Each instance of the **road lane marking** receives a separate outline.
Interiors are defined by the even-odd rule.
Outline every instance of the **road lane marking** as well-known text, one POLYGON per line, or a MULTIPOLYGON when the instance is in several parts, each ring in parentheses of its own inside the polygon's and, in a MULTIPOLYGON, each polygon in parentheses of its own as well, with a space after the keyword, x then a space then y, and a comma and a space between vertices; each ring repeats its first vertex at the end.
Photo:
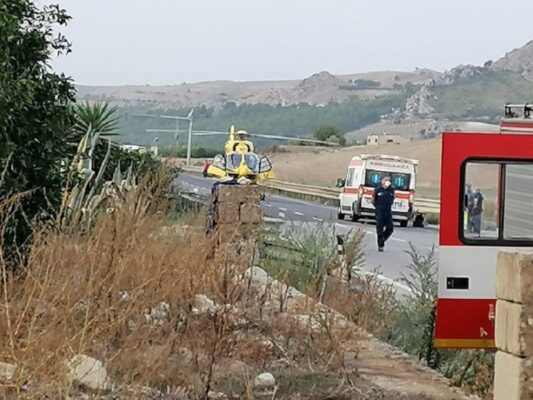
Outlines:
POLYGON ((279 212, 278 215, 280 218, 285 218, 285 214, 283 212, 279 212))
POLYGON ((390 240, 398 242, 407 243, 408 241, 404 239, 396 238, 390 238, 390 240))
POLYGON ((294 214, 299 216, 303 216, 304 214, 300 212, 295 211, 294 214))
POLYGON ((313 217, 313 220, 320 221, 318 222, 323 222, 323 219, 315 217, 313 217))
POLYGON ((279 210, 283 212, 286 212, 288 210, 286 208, 278 207, 279 210))

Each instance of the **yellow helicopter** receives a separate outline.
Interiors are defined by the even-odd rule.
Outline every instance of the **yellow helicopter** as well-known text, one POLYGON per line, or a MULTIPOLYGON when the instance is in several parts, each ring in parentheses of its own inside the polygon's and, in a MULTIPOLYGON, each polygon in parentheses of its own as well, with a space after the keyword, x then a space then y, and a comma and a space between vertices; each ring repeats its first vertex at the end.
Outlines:
MULTIPOLYGON (((337 146, 339 143, 307 138, 266 134, 249 133, 243 130, 236 130, 233 124, 227 132, 201 130, 195 131, 192 130, 192 125, 193 109, 186 117, 181 117, 169 115, 141 114, 135 114, 135 116, 176 120, 176 129, 172 130, 168 129, 147 129, 146 131, 152 133, 160 132, 163 133, 174 133, 177 141, 181 131, 178 124, 181 121, 188 121, 189 127, 187 131, 189 135, 189 149, 190 149, 192 137, 216 135, 227 135, 228 139, 224 148, 224 154, 219 154, 214 157, 213 162, 204 172, 204 176, 210 176, 215 177, 222 181, 236 181, 241 184, 250 183, 256 183, 257 181, 274 179, 274 173, 272 169, 272 164, 266 156, 258 156, 255 152, 254 144, 248 138, 254 137, 272 140, 296 140, 300 142, 333 146, 337 146)), ((190 157, 188 153, 188 162, 190 157)))
POLYGON ((206 171, 208 176, 212 176, 218 178, 222 181, 229 180, 235 180, 241 183, 255 183, 259 181, 274 179, 274 173, 269 159, 265 156, 258 156, 255 152, 254 144, 248 139, 250 135, 245 130, 235 130, 235 126, 232 125, 228 133, 228 139, 224 148, 224 154, 220 154, 215 156, 212 163, 206 171))

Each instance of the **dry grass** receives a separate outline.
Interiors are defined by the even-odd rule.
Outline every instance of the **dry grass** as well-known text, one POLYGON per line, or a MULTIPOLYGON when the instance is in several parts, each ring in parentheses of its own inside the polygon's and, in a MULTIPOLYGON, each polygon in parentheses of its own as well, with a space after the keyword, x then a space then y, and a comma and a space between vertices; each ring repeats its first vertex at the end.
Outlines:
POLYGON ((334 186, 335 180, 345 175, 347 166, 352 157, 361 154, 380 154, 397 155, 420 160, 417 185, 423 187, 434 188, 435 190, 440 187, 441 139, 431 139, 433 140, 416 141, 398 145, 364 146, 349 147, 341 149, 310 148, 306 151, 299 150, 293 153, 289 147, 289 153, 274 153, 270 157, 274 167, 277 179, 301 183, 316 184, 334 186))
MULTIPOLYGON (((267 289, 259 290, 250 286, 243 271, 251 265, 248 259, 235 259, 227 242, 215 237, 206 237, 202 232, 203 219, 199 218, 190 229, 178 233, 161 227, 168 222, 165 205, 160 203, 161 188, 151 185, 142 189, 112 214, 101 214, 93 228, 84 233, 70 227, 59 230, 49 226, 37 229, 27 265, 14 274, 2 267, 3 280, 0 304, 0 360, 17 365, 15 380, 0 386, 0 393, 7 398, 63 398, 76 390, 65 379, 65 361, 77 354, 85 354, 103 361, 113 382, 139 388, 144 385, 171 393, 185 391, 195 398, 206 398, 208 392, 220 386, 229 375, 242 381, 249 390, 249 379, 254 373, 289 365, 296 370, 338 371, 342 363, 340 345, 350 334, 334 329, 334 321, 324 318, 319 321, 323 328, 313 334, 287 313, 286 303, 290 300, 267 289), (215 305, 203 310, 198 303, 199 295, 214 300, 215 305)), ((314 313, 311 304, 300 304, 301 314, 314 313)))

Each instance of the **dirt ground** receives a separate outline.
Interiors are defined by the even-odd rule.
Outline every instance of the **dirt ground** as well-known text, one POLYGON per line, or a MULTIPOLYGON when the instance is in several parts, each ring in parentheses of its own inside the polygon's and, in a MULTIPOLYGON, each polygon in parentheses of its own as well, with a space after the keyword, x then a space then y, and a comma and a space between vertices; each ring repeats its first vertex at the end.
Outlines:
MULTIPOLYGON (((337 179, 345 176, 347 166, 352 157, 362 154, 382 154, 405 157, 419 160, 417 187, 418 194, 424 197, 433 198, 438 198, 440 194, 441 164, 441 139, 421 140, 400 144, 393 144, 374 146, 354 146, 338 149, 320 147, 282 146, 277 147, 275 151, 266 153, 272 163, 277 180, 320 186, 333 187, 337 179)), ((467 180, 475 187, 493 190, 497 182, 497 171, 485 165, 473 165, 467 169, 467 180)), ((171 160, 177 165, 184 165, 184 160, 180 159, 171 160)), ((192 161, 194 165, 201 165, 204 159, 192 161)), ((259 154, 263 154, 260 149, 258 149, 259 154)))
POLYGON ((419 160, 418 181, 419 186, 437 190, 440 186, 441 144, 440 138, 431 140, 417 141, 397 145, 363 146, 357 146, 340 149, 328 149, 312 147, 298 148, 287 146, 280 147, 280 151, 268 155, 272 162, 276 175, 276 179, 307 184, 333 186, 336 179, 345 175, 347 165, 352 157, 361 154, 382 154, 402 156, 419 160))

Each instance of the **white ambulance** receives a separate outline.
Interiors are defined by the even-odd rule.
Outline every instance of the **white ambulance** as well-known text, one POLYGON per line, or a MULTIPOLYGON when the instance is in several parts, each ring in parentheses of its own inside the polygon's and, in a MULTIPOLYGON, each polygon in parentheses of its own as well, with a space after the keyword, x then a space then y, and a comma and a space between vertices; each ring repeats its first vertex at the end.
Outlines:
POLYGON ((375 209, 372 203, 374 189, 381 181, 384 176, 390 176, 395 193, 395 200, 392 211, 394 220, 400 223, 401 227, 406 227, 408 223, 414 216, 414 200, 415 194, 416 172, 418 161, 397 156, 379 155, 362 155, 353 157, 347 169, 346 178, 337 180, 337 187, 343 188, 339 198, 338 218, 342 220, 348 216, 354 221, 364 218, 375 218, 375 209))

